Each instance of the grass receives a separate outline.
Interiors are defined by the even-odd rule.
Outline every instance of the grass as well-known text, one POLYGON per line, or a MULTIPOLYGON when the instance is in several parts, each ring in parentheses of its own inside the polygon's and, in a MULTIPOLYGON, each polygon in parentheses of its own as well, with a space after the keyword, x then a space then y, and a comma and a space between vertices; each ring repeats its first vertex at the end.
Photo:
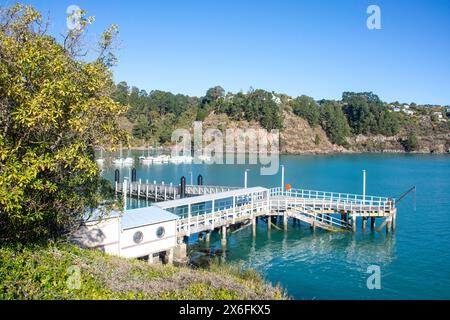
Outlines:
POLYGON ((0 299, 190 299, 285 299, 287 295, 278 287, 274 287, 264 281, 256 271, 249 269, 243 269, 240 265, 214 264, 208 269, 193 269, 186 267, 177 267, 165 265, 150 265, 143 261, 110 256, 100 251, 81 249, 72 245, 51 243, 43 245, 17 245, 0 247, 0 299))

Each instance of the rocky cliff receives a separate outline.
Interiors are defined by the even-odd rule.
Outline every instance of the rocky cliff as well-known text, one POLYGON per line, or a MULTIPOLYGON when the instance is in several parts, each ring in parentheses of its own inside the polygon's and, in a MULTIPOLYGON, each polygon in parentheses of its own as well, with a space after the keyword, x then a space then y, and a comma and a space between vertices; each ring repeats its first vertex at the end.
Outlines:
MULTIPOLYGON (((280 152, 286 154, 317 154, 340 153, 365 152, 379 152, 404 153, 405 149, 402 143, 408 136, 409 132, 415 132, 418 140, 418 146, 413 153, 449 153, 450 147, 450 128, 448 123, 434 123, 429 119, 425 118, 418 120, 414 123, 408 125, 404 125, 397 135, 390 137, 379 135, 359 135, 348 138, 349 147, 345 148, 331 143, 326 134, 319 125, 313 129, 304 118, 299 117, 288 111, 283 111, 283 128, 280 133, 280 152)), ((249 128, 258 129, 262 129, 259 123, 255 122, 241 121, 231 121, 227 115, 211 113, 203 123, 203 129, 216 128, 224 132, 228 128, 238 128, 245 129, 249 128)))

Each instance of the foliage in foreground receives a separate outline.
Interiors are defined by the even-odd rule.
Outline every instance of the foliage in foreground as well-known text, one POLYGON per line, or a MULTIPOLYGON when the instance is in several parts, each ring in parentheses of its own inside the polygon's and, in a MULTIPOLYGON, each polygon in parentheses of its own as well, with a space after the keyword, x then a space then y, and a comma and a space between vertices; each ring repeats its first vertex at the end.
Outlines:
POLYGON ((88 250, 65 244, 49 244, 20 247, 0 247, 0 299, 281 299, 286 298, 280 288, 275 288, 263 281, 259 274, 252 270, 242 268, 236 265, 214 265, 208 270, 199 269, 195 270, 185 267, 180 267, 157 265, 149 265, 143 261, 126 259, 108 255, 97 250, 88 250), (80 282, 77 282, 76 272, 78 267, 80 271, 80 282), (81 284, 78 289, 77 283, 81 284))
POLYGON ((119 129, 117 119, 127 109, 109 97, 114 85, 109 68, 114 61, 110 47, 117 30, 114 26, 105 32, 99 42, 100 54, 93 62, 85 62, 78 59, 81 49, 78 42, 85 28, 92 19, 83 17, 80 29, 70 31, 62 45, 46 33, 45 23, 40 13, 32 7, 18 4, 12 7, 0 10, 0 240, 29 240, 60 235, 75 225, 87 208, 95 208, 104 200, 107 189, 94 160, 94 148, 106 145, 113 145, 125 137, 124 132, 119 129))

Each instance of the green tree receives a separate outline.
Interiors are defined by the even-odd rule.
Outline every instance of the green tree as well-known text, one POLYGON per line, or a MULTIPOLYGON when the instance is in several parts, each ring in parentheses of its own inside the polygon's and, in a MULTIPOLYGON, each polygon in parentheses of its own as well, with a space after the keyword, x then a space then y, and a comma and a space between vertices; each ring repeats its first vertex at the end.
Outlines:
POLYGON ((321 114, 320 119, 321 125, 328 137, 332 143, 344 146, 348 145, 346 139, 350 134, 350 129, 347 122, 345 115, 340 104, 334 101, 323 101, 321 105, 321 114))
POLYGON ((208 115, 210 110, 206 107, 199 107, 198 109, 197 107, 196 120, 197 121, 204 121, 208 115))
POLYGON ((118 126, 118 118, 127 110, 109 97, 114 87, 109 67, 115 60, 110 50, 117 28, 113 26, 104 33, 100 41, 100 55, 89 63, 76 58, 80 49, 79 42, 86 27, 92 20, 82 12, 82 29, 70 31, 62 45, 45 33, 45 23, 40 13, 32 7, 18 4, 0 11, 0 234, 2 239, 23 240, 57 236, 76 226, 88 209, 96 208, 104 199, 106 188, 95 163, 94 147, 114 145, 125 138, 125 134, 118 126))
POLYGON ((123 105, 128 105, 129 101, 129 87, 126 82, 119 82, 116 87, 112 95, 113 99, 123 105))
POLYGON ((146 139, 149 135, 150 128, 146 115, 142 115, 138 117, 138 118, 132 129, 132 136, 138 139, 146 139))
POLYGON ((206 104, 210 105, 216 103, 219 99, 223 98, 225 94, 225 90, 220 86, 216 86, 207 90, 205 97, 203 97, 202 102, 202 104, 206 104))
POLYGON ((240 120, 255 121, 260 123, 266 130, 279 129, 282 127, 282 121, 280 109, 276 102, 273 99, 272 93, 259 89, 255 90, 251 89, 247 94, 239 93, 231 97, 229 97, 225 100, 222 99, 219 104, 214 105, 214 110, 226 113, 232 120, 240 120))
POLYGON ((319 135, 317 133, 315 136, 314 142, 316 146, 320 145, 321 140, 319 135))
POLYGON ((320 111, 316 103, 313 98, 303 95, 293 100, 292 105, 293 113, 307 120, 311 127, 316 127, 319 123, 320 111))
POLYGON ((389 112, 386 105, 379 99, 379 97, 371 92, 356 93, 350 92, 344 92, 342 100, 345 106, 345 112, 347 115, 350 126, 352 130, 355 134, 381 134, 387 136, 395 135, 398 131, 399 125, 398 117, 393 113, 389 112))
POLYGON ((402 142, 405 151, 410 152, 415 151, 418 147, 418 141, 417 137, 414 133, 410 133, 407 138, 403 141, 402 142))

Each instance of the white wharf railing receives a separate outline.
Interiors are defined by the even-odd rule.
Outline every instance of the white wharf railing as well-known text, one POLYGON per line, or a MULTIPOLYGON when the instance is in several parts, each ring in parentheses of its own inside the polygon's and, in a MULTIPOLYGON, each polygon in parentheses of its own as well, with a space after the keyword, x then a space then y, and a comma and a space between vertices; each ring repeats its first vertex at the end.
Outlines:
POLYGON ((340 193, 297 189, 285 190, 278 188, 269 189, 261 187, 243 188, 212 186, 187 186, 187 193, 198 195, 156 203, 155 205, 179 216, 177 223, 177 231, 178 237, 189 236, 193 233, 208 231, 221 226, 233 224, 264 215, 285 215, 303 220, 329 230, 342 229, 349 229, 348 223, 330 215, 342 213, 350 213, 353 220, 357 216, 388 216, 395 207, 395 201, 386 197, 368 196, 340 193))
POLYGON ((243 188, 179 199, 157 203, 154 205, 180 216, 177 222, 177 226, 178 236, 186 235, 188 236, 193 232, 197 232, 209 230, 221 225, 234 223, 246 219, 255 217, 255 215, 263 212, 268 213, 270 205, 269 198, 269 194, 270 190, 262 187, 255 187, 251 188, 243 188))
MULTIPOLYGON (((116 183, 115 188, 116 193, 123 193, 125 188, 126 195, 146 199, 153 199, 157 201, 164 201, 176 199, 179 199, 180 195, 179 185, 165 184, 164 183, 157 184, 156 181, 152 183, 139 181, 132 182, 128 181, 125 183, 116 183)), ((224 192, 228 191, 242 189, 238 187, 218 186, 202 185, 186 185, 186 194, 191 196, 194 195, 204 195, 224 192)))
POLYGON ((341 229, 347 230, 352 227, 347 223, 341 219, 334 217, 328 213, 321 213, 321 210, 314 209, 310 207, 306 207, 302 204, 290 202, 287 198, 285 199, 273 199, 273 197, 270 201, 270 208, 272 211, 281 212, 279 211, 285 212, 288 216, 299 219, 310 224, 315 223, 320 227, 327 229, 341 229))
POLYGON ((189 194, 194 194, 198 195, 211 194, 229 191, 231 190, 235 190, 242 189, 239 187, 217 186, 203 185, 202 185, 186 185, 186 193, 189 194))
POLYGON ((385 197, 339 193, 331 192, 298 189, 284 190, 280 188, 272 188, 270 194, 271 198, 279 199, 282 198, 290 204, 295 204, 317 209, 339 210, 352 211, 387 211, 395 208, 395 200, 385 197))
POLYGON ((189 236, 190 234, 209 230, 213 230, 218 227, 250 219, 262 214, 266 214, 268 208, 267 201, 259 201, 254 203, 238 207, 215 211, 210 213, 200 214, 193 216, 182 217, 177 222, 177 228, 178 236, 186 235, 189 236))

